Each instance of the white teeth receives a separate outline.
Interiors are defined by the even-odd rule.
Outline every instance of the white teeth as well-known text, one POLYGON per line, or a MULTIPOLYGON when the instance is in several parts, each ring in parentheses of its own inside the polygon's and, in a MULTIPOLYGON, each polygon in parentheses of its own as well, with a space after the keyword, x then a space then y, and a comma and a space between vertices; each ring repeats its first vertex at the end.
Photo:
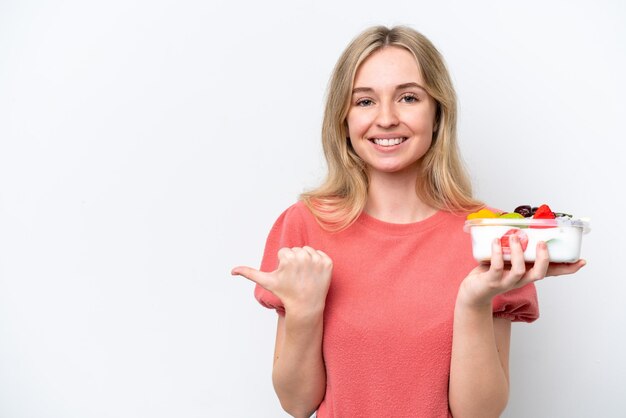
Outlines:
POLYGON ((403 142, 404 138, 381 139, 376 138, 372 140, 374 141, 374 143, 380 146, 392 146, 397 145, 403 142))

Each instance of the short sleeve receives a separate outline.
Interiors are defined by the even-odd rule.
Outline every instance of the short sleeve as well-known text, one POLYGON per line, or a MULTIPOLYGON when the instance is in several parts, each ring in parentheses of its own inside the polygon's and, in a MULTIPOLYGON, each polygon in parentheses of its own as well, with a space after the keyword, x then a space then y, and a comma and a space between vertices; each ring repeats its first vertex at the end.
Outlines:
MULTIPOLYGON (((277 254, 280 249, 286 247, 300 247, 306 245, 306 227, 301 211, 306 208, 300 203, 292 206, 282 213, 276 221, 271 229, 267 238, 260 270, 266 272, 274 271, 278 265, 278 258, 277 254)), ((276 310, 278 314, 284 315, 284 306, 281 300, 271 292, 256 284, 254 292, 255 297, 261 305, 267 308, 276 310)))
POLYGON ((518 289, 513 290, 497 296, 493 299, 493 316, 499 318, 504 318, 516 322, 534 322, 539 316, 538 302, 536 289, 533 283, 531 283, 518 289))

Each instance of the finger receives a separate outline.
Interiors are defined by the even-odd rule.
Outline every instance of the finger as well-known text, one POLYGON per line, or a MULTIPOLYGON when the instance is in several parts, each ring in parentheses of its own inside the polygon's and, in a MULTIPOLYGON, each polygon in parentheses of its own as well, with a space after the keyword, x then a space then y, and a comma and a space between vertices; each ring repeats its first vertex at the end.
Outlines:
POLYGON ((321 250, 317 250, 315 251, 323 257, 327 257, 330 258, 326 253, 321 250))
POLYGON ((524 275, 523 279, 518 282, 518 288, 529 283, 540 280, 546 277, 546 273, 550 263, 549 258, 549 254, 547 246, 545 242, 541 241, 537 243, 536 250, 536 254, 535 261, 531 268, 527 270, 526 274, 524 275))
POLYGON ((511 251, 511 266, 508 277, 507 277, 510 281, 515 282, 519 281, 523 277, 526 272, 526 264, 524 258, 523 250, 518 235, 511 235, 509 238, 510 247, 511 251))
POLYGON ((333 263, 333 262, 330 256, 329 256, 324 252, 320 250, 316 250, 317 254, 318 253, 322 260, 327 266, 332 267, 333 263))
POLYGON ((304 246, 303 245, 302 250, 308 253, 309 254, 317 256, 318 254, 316 250, 309 246, 304 246))
POLYGON ((302 247, 294 247, 291 249, 294 257, 293 259, 298 266, 303 267, 301 266, 306 265, 302 263, 306 263, 310 262, 311 256, 309 252, 306 248, 302 247))
POLYGON ((279 260, 279 263, 283 261, 284 260, 290 259, 294 257, 298 248, 291 249, 291 248, 284 247, 278 250, 277 256, 279 260))
POLYGON ((313 248, 308 246, 304 246, 303 248, 302 246, 302 250, 308 254, 313 261, 319 261, 321 258, 320 254, 314 249, 313 248))
POLYGON ((234 275, 238 275, 246 278, 256 283, 265 288, 271 283, 271 274, 269 273, 259 271, 259 270, 244 266, 239 266, 232 269, 231 274, 234 275))
POLYGON ((489 273, 495 278, 499 280, 502 276, 504 269, 504 264, 503 253, 501 243, 499 238, 495 238, 492 242, 492 250, 491 261, 489 269, 489 273))
POLYGON ((332 269, 333 267, 333 262, 331 258, 324 252, 320 250, 314 250, 316 253, 318 258, 317 259, 324 267, 328 269, 332 269))
POLYGON ((309 254, 304 248, 300 247, 294 247, 292 248, 291 249, 291 256, 292 256, 294 260, 298 260, 298 262, 301 262, 305 260, 309 257, 309 254))
POLYGON ((532 280, 539 280, 544 278, 550 263, 550 258, 548 248, 546 242, 541 241, 537 244, 536 251, 536 259, 534 264, 530 271, 530 275, 532 280))

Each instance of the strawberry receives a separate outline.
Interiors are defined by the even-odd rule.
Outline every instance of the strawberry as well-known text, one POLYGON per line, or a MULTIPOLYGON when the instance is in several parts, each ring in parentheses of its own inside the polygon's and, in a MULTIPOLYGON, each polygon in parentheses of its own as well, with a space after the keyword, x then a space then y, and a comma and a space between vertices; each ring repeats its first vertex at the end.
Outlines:
POLYGON ((548 205, 544 204, 540 206, 539 207, 533 216, 534 219, 555 219, 555 215, 554 214, 548 205))
MULTIPOLYGON (((532 217, 534 219, 555 219, 555 215, 547 204, 542 204, 537 210, 532 217)), ((532 224, 531 222, 530 228, 543 229, 547 228, 556 227, 556 221, 554 221, 554 225, 550 222, 543 223, 542 225, 532 224)))
POLYGON ((528 244, 528 237, 526 233, 520 229, 516 228, 512 228, 505 233, 500 239, 500 242, 503 254, 511 254, 510 243, 509 239, 513 235, 517 235, 523 251, 527 250, 526 249, 528 244))

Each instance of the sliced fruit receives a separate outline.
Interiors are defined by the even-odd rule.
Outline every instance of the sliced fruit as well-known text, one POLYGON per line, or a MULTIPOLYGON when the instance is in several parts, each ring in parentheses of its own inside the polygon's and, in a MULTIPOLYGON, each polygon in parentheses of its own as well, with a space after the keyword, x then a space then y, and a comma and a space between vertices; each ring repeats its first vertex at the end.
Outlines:
POLYGON ((497 218, 498 216, 499 215, 490 210, 486 209, 482 209, 477 212, 471 213, 470 214, 466 216, 468 220, 472 219, 491 218, 497 218))
POLYGON ((524 219, 524 216, 519 213, 515 212, 511 212, 513 213, 504 213, 499 215, 499 218, 512 219, 524 219))

